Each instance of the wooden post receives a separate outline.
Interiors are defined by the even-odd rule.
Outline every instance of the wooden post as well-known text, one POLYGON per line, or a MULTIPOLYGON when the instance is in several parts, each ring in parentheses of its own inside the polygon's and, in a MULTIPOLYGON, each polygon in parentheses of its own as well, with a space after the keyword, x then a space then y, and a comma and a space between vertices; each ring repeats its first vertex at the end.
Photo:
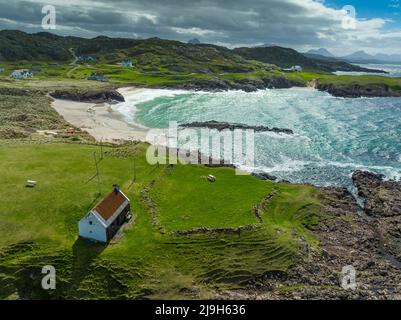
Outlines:
POLYGON ((137 181, 136 180, 136 161, 134 157, 133 159, 133 182, 137 181))
POLYGON ((96 156, 96 152, 94 152, 94 158, 96 169, 97 184, 98 186, 98 193, 100 196, 101 192, 100 180, 99 171, 98 164, 96 156))

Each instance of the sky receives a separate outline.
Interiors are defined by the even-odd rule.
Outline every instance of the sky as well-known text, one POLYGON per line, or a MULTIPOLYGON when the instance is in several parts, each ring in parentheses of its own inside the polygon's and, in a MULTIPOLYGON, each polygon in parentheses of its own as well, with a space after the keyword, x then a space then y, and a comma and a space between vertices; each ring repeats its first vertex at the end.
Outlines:
POLYGON ((157 37, 185 41, 196 38, 203 42, 233 47, 271 44, 289 47, 302 51, 324 47, 339 56, 362 50, 372 54, 379 53, 401 53, 401 0, 195 0, 73 0, 0 0, 0 29, 16 29, 28 32, 37 32, 46 31, 62 35, 72 35, 86 37, 95 37, 99 35, 105 35, 113 37, 142 38, 157 37), (42 30, 42 7, 46 5, 53 5, 56 10, 56 30, 42 30), (355 18, 349 16, 354 10, 343 10, 344 5, 355 7, 355 18))

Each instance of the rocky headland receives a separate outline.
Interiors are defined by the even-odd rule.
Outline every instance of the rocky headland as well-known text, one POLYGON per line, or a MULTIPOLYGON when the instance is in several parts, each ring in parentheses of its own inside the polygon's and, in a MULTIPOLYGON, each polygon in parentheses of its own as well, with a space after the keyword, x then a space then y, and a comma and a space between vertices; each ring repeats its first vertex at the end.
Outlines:
POLYGON ((383 83, 353 84, 320 83, 318 80, 312 80, 307 82, 300 80, 299 81, 290 79, 283 76, 273 76, 260 79, 240 79, 233 81, 226 80, 218 77, 214 77, 210 79, 194 79, 184 83, 176 83, 161 85, 155 85, 151 88, 175 89, 182 90, 205 91, 215 92, 233 90, 241 90, 247 92, 254 92, 258 90, 269 89, 284 89, 296 87, 310 87, 320 91, 327 92, 336 97, 354 98, 367 97, 401 97, 401 92, 395 91, 388 85, 383 83))
POLYGON ((124 96, 117 91, 110 89, 105 90, 101 90, 81 92, 77 92, 65 91, 57 90, 49 94, 52 98, 64 100, 69 100, 77 102, 96 103, 103 103, 124 102, 125 100, 124 96))
POLYGON ((321 198, 324 205, 321 209, 322 216, 319 223, 311 231, 319 242, 319 247, 313 247, 306 244, 301 248, 299 262, 290 269, 288 273, 275 274, 270 272, 246 289, 221 292, 221 297, 237 299, 371 299, 401 299, 401 205, 400 200, 401 182, 384 180, 383 176, 361 171, 355 171, 352 178, 359 195, 364 198, 365 204, 363 208, 359 206, 354 196, 345 188, 330 187, 320 188, 321 198), (356 290, 342 288, 342 269, 347 266, 352 266, 356 272, 356 290))
POLYGON ((387 84, 381 83, 375 83, 362 85, 358 84, 346 84, 320 83, 315 80, 308 82, 308 86, 317 89, 317 90, 327 92, 334 96, 339 97, 351 98, 370 97, 401 97, 401 92, 397 92, 392 90, 387 84))

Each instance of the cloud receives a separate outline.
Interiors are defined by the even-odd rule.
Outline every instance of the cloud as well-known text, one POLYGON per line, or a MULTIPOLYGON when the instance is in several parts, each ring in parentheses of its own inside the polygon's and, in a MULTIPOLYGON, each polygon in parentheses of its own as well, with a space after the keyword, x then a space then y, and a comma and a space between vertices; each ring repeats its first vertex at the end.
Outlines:
MULTIPOLYGON (((41 31, 40 24, 42 18, 41 7, 46 4, 53 4, 57 10, 57 33, 91 37, 102 34, 112 36, 145 38, 154 36, 185 41, 192 37, 198 37, 201 41, 225 45, 231 47, 242 45, 254 45, 269 43, 291 47, 301 50, 318 47, 325 47, 342 54, 362 49, 375 53, 386 47, 388 52, 400 52, 401 31, 385 31, 385 27, 390 21, 381 18, 371 19, 356 19, 356 29, 344 29, 345 10, 329 8, 324 1, 302 0, 201 0, 194 1, 184 0, 104 0, 97 1, 79 0, 62 0, 30 0, 18 1, 0 0, 0 29, 15 28, 30 32, 41 31)), ((395 6, 399 1, 392 1, 395 6)))

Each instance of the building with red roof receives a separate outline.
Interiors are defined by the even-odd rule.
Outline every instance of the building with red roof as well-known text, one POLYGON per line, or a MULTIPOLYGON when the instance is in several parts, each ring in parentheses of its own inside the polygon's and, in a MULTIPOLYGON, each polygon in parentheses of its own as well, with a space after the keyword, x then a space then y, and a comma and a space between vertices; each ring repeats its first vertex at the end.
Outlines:
POLYGON ((110 193, 79 221, 78 228, 79 226, 79 236, 85 238, 92 240, 106 243, 110 241, 126 220, 126 216, 130 214, 130 201, 117 185, 113 185, 113 191, 110 193))

